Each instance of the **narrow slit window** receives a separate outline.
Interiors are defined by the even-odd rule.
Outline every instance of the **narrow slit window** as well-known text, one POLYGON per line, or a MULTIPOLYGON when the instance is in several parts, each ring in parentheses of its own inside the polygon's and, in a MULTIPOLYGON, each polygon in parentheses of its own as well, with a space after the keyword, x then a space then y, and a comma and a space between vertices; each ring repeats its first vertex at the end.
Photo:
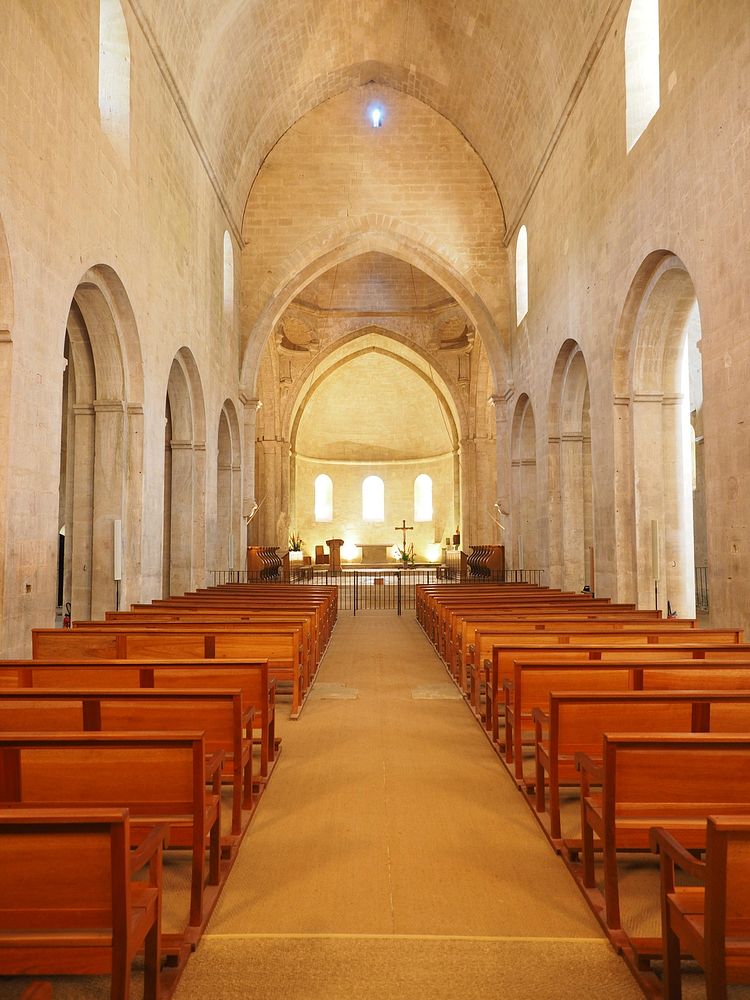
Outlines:
POLYGON ((658 0, 632 0, 628 15, 625 34, 625 83, 627 151, 632 149, 660 107, 660 62, 659 7, 658 0))
POLYGON ((517 326, 521 323, 528 311, 528 237, 526 227, 522 225, 517 236, 516 249, 516 294, 517 326))
POLYGON ((432 485, 433 487, 431 476, 422 474, 416 477, 414 485, 414 518, 415 522, 431 522, 433 518, 432 485))
POLYGON ((130 83, 131 57, 127 27, 120 0, 100 0, 99 43, 99 104, 101 127, 124 160, 129 160, 130 114, 130 83))

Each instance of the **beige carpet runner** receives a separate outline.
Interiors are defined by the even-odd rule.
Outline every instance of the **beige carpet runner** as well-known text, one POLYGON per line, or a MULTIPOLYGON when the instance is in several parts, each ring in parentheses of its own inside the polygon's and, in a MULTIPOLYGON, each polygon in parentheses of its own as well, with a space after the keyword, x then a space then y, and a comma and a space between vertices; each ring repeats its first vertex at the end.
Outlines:
POLYGON ((178 988, 175 1000, 334 1000, 357 997, 363 1000, 478 1000, 482 998, 634 998, 641 995, 623 964, 608 946, 562 863, 557 859, 411 616, 374 613, 340 619, 312 694, 298 723, 283 722, 283 753, 207 931, 178 988))

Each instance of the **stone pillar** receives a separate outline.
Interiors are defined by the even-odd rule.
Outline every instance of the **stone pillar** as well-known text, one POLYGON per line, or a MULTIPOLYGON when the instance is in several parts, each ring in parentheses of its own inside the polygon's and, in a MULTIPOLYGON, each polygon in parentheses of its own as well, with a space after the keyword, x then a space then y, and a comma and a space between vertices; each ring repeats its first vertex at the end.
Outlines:
POLYGON ((194 455, 192 442, 171 441, 171 514, 169 584, 170 595, 180 595, 190 590, 192 577, 193 503, 194 455))
POLYGON ((256 434, 257 414, 262 404, 259 399, 247 395, 241 392, 240 399, 243 406, 244 430, 243 455, 242 462, 244 469, 241 510, 243 521, 252 514, 259 500, 256 496, 255 469, 256 434))
POLYGON ((92 550, 92 526, 94 483, 95 415, 93 404, 74 404, 74 466, 72 471, 74 486, 72 510, 72 537, 66 537, 66 543, 71 544, 71 601, 73 618, 83 620, 91 618, 92 550))
POLYGON ((115 520, 122 520, 123 512, 125 406, 120 400, 95 400, 93 406, 95 417, 95 452, 93 494, 93 561, 91 581, 91 618, 102 619, 107 610, 115 610, 116 600, 116 587, 113 574, 114 566, 113 525, 115 520))
POLYGON ((562 434, 560 444, 562 531, 562 589, 576 592, 581 591, 586 579, 584 523, 583 460, 583 435, 579 432, 569 432, 562 434))
POLYGON ((207 463, 205 442, 193 444, 192 522, 192 554, 190 566, 190 589, 207 586, 206 562, 206 467, 207 463))
POLYGON ((520 523, 519 512, 513 511, 511 503, 512 461, 510 422, 508 418, 510 402, 514 393, 513 386, 507 386, 503 394, 494 394, 489 398, 495 410, 496 432, 496 486, 495 517, 501 526, 499 543, 505 546, 506 556, 512 551, 512 546, 516 544, 517 530, 513 530, 513 526, 520 523))
POLYGON ((124 610, 135 600, 147 600, 146 595, 142 593, 143 476, 144 448, 144 421, 143 406, 130 404, 127 408, 127 438, 125 504, 123 512, 123 577, 120 590, 120 605, 124 610))

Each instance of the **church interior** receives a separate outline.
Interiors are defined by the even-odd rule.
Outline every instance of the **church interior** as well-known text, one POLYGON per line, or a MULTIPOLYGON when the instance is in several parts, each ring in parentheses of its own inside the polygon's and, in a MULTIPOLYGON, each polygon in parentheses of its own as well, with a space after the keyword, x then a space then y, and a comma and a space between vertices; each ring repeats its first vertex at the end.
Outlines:
MULTIPOLYGON (((736 667, 722 689, 740 690, 743 631, 750 628, 750 413, 750 8, 744 0, 221 0, 4 0, 0 14, 0 684, 0 849, 21 782, 14 732, 46 732, 41 713, 20 724, 2 699, 30 684, 30 660, 156 659, 257 659, 274 667, 284 635, 298 667, 278 669, 276 734, 259 709, 214 791, 222 818, 204 835, 209 871, 201 933, 174 946, 191 877, 164 852, 163 970, 149 980, 153 929, 129 987, 134 997, 467 1000, 488 996, 595 997, 680 996, 658 912, 659 859, 619 864, 623 918, 614 918, 611 878, 593 902, 585 824, 572 835, 581 803, 563 798, 563 834, 534 814, 552 775, 533 770, 534 728, 511 663, 506 680, 490 635, 485 670, 479 607, 496 616, 512 585, 525 615, 526 587, 545 594, 547 619, 594 609, 651 646, 665 641, 658 628, 690 622, 696 644, 734 643, 736 667), (244 585, 250 607, 212 605, 211 626, 241 614, 248 654, 208 632, 203 605, 166 653, 124 634, 94 654, 84 626, 209 590, 244 585), (347 605, 342 574, 368 573, 372 591, 398 576, 399 610, 347 605), (283 580, 262 595, 247 572, 249 552, 271 550, 283 557, 283 580), (502 574, 474 580, 470 552, 502 552, 502 574), (226 805, 247 753, 243 804, 226 805), (443 593, 464 588, 468 605, 454 609, 443 593)), ((0 901, 0 1000, 111 996, 107 967, 56 970, 29 957, 14 967, 0 901)), ((750 816, 750 774, 739 745, 750 733, 738 699, 723 725, 734 737, 734 812, 750 816)), ((741 986, 714 987, 709 960, 686 948, 701 968, 684 977, 684 996, 750 996, 741 986)), ((691 702, 692 732, 714 733, 721 723, 691 702)), ((89 694, 141 683, 112 668, 89 694)), ((194 731, 196 706, 172 709, 194 731)))

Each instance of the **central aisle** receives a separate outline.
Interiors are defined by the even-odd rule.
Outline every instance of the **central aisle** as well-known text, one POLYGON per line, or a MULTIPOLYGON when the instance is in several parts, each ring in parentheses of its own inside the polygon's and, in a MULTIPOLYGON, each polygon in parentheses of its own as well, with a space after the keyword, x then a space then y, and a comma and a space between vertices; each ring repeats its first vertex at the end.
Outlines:
POLYGON ((623 964, 610 950, 562 863, 556 858, 510 779, 486 741, 413 618, 377 613, 340 618, 315 686, 298 723, 282 719, 283 752, 200 947, 188 966, 176 996, 180 1000, 209 995, 224 998, 382 998, 450 997, 454 1000, 497 995, 498 984, 506 980, 501 996, 630 998, 640 995, 623 964))

